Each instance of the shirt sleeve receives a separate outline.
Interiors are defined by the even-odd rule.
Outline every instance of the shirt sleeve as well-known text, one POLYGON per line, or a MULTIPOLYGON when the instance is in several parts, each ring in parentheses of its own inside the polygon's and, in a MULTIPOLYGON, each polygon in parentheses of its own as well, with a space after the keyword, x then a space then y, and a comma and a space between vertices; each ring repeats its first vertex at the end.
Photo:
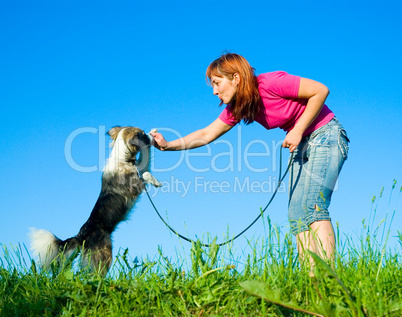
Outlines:
POLYGON ((230 125, 231 126, 235 126, 239 121, 233 117, 233 115, 231 111, 230 110, 230 105, 229 105, 225 107, 225 108, 219 116, 219 119, 226 124, 230 125))
POLYGON ((283 71, 278 71, 270 73, 269 74, 268 84, 267 82, 266 88, 270 93, 278 96, 284 98, 297 98, 299 90, 300 82, 300 76, 291 75, 283 71))

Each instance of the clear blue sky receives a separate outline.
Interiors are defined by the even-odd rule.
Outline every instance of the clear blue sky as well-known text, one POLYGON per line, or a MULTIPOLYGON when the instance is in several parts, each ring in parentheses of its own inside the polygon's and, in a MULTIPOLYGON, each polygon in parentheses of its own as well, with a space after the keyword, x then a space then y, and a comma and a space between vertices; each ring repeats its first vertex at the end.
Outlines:
MULTIPOLYGON (((0 4, 0 82, 1 126, 0 185, 1 199, 0 244, 28 243, 29 227, 45 228, 64 239, 76 234, 89 215, 100 191, 103 160, 109 153, 105 131, 116 125, 134 125, 147 131, 157 127, 168 140, 204 127, 220 115, 219 101, 205 81, 205 68, 225 50, 245 56, 258 73, 279 70, 324 82, 331 90, 327 103, 345 127, 351 140, 349 157, 342 172, 330 209, 334 224, 339 222, 341 233, 357 238, 363 219, 369 217, 372 197, 386 187, 377 209, 376 224, 385 216, 393 180, 398 180, 388 211, 397 209, 390 233, 394 237, 401 228, 402 214, 396 200, 402 180, 401 157, 402 82, 401 43, 401 5, 398 1, 78 1, 29 1, 3 0, 0 4)), ((194 238, 210 233, 221 241, 228 228, 231 235, 241 231, 259 212, 271 196, 269 186, 274 186, 278 171, 271 152, 286 134, 280 130, 268 131, 256 124, 235 127, 216 144, 189 152, 154 152, 154 174, 165 186, 157 194, 151 190, 157 205, 177 230, 194 238), (190 187, 184 196, 183 184, 190 187), (268 171, 256 172, 266 166, 268 171)), ((122 223, 114 235, 114 254, 121 248, 129 248, 131 257, 155 257, 159 245, 167 256, 175 258, 176 250, 188 252, 188 245, 170 234, 155 214, 147 198, 142 196, 128 222, 122 223)), ((288 231, 287 212, 287 191, 285 187, 265 214, 284 231, 288 231)), ((234 245, 237 251, 247 254, 247 240, 264 237, 264 227, 261 221, 234 245)), ((398 246, 396 238, 391 236, 390 245, 398 246)))

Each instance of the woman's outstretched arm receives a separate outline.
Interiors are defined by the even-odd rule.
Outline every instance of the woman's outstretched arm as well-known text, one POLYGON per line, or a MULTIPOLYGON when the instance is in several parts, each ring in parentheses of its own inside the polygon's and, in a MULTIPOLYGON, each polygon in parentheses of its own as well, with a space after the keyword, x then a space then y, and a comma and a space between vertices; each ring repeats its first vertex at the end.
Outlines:
POLYGON ((208 126, 204 128, 191 133, 184 137, 169 142, 165 140, 162 134, 158 133, 152 133, 154 140, 154 146, 159 149, 163 151, 171 151, 186 150, 195 148, 203 146, 210 143, 218 138, 230 130, 233 126, 226 124, 218 118, 208 126))

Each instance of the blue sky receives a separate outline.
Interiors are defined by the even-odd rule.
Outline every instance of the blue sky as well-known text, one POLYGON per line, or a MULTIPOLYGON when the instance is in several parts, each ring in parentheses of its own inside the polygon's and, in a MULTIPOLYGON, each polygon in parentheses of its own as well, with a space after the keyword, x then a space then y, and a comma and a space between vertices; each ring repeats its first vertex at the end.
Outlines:
MULTIPOLYGON (((401 228, 402 218, 397 199, 402 179, 401 158, 402 79, 400 2, 396 1, 132 1, 4 1, 0 1, 0 103, 3 114, 0 118, 2 128, 0 164, 1 168, 0 188, 1 198, 0 243, 7 245, 22 243, 29 244, 27 234, 30 227, 45 228, 64 239, 76 234, 89 215, 99 193, 102 169, 109 150, 105 131, 116 125, 133 125, 148 131, 156 127, 170 140, 177 135, 185 135, 212 122, 220 114, 219 101, 205 81, 205 71, 209 63, 225 51, 238 53, 246 57, 258 73, 281 70, 322 82, 331 88, 327 103, 345 127, 351 140, 349 157, 341 174, 330 210, 334 224, 338 222, 342 234, 357 238, 364 220, 369 218, 372 197, 386 187, 377 208, 375 224, 396 208, 395 218, 392 224, 390 246, 398 246, 395 236, 401 228), (393 179, 398 181, 389 203, 393 179)), ((255 218, 269 200, 278 172, 276 147, 286 135, 280 130, 268 131, 256 123, 248 126, 239 125, 209 147, 187 152, 154 152, 154 174, 165 186, 158 192, 151 190, 155 203, 178 231, 193 237, 217 236, 220 242, 229 228, 230 235, 236 234, 255 218)), ((167 256, 174 258, 177 252, 188 252, 188 245, 170 234, 155 214, 144 195, 136 206, 128 222, 122 223, 114 235, 114 254, 121 248, 129 248, 131 257, 155 257, 159 245, 167 256)), ((286 233, 289 229, 287 219, 287 191, 285 187, 265 214, 286 233)), ((241 254, 248 254, 247 239, 262 239, 265 225, 260 221, 233 246, 241 254)))

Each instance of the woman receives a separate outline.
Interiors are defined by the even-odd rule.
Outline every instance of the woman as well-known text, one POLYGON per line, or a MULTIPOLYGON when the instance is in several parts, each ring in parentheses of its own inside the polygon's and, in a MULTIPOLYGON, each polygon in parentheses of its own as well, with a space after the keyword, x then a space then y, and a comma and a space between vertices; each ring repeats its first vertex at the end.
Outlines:
POLYGON ((154 133, 155 147, 163 151, 173 151, 191 149, 205 145, 217 139, 242 120, 247 124, 256 121, 268 129, 279 127, 288 132, 282 146, 289 149, 294 155, 290 170, 289 185, 289 219, 292 232, 296 236, 299 255, 303 256, 303 250, 309 250, 332 261, 335 251, 335 236, 328 209, 336 180, 347 156, 349 141, 345 131, 330 109, 324 104, 329 92, 326 86, 313 80, 291 75, 284 72, 271 72, 256 76, 254 71, 245 58, 237 54, 228 53, 222 56, 210 64, 206 72, 207 79, 213 88, 213 94, 218 96, 222 103, 227 105, 218 118, 208 126, 179 139, 167 142, 160 133, 154 133))

